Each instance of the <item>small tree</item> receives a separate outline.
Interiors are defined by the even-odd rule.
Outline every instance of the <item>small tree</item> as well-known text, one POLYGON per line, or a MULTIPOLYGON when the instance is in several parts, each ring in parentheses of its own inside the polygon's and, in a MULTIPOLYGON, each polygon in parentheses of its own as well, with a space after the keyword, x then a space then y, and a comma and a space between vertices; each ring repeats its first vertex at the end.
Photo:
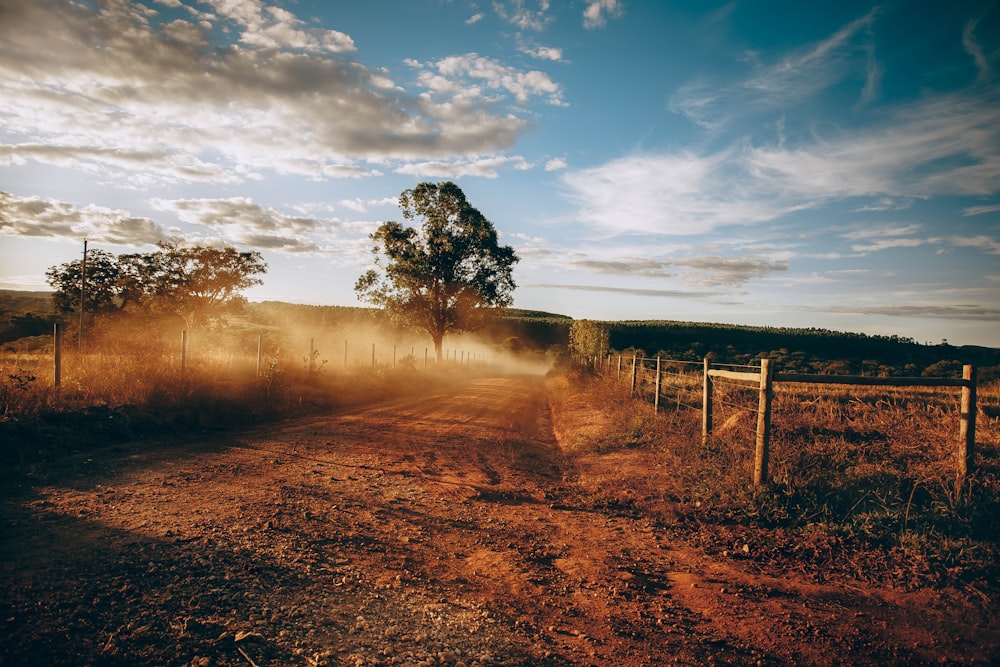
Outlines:
MULTIPOLYGON (((88 253, 84 309, 89 313, 136 312, 151 314, 175 314, 183 318, 188 328, 193 329, 205 320, 236 310, 246 302, 240 291, 262 282, 257 276, 266 272, 266 265, 259 252, 240 252, 230 247, 216 248, 200 246, 182 247, 171 244, 160 244, 157 251, 150 253, 124 254, 117 257, 105 251, 93 250, 88 253)), ((48 283, 55 289, 54 303, 60 312, 74 312, 80 309, 80 280, 82 261, 76 260, 47 270, 48 283)))
MULTIPOLYGON (((84 292, 84 310, 89 313, 107 313, 117 311, 121 306, 121 268, 114 254, 98 249, 93 249, 87 253, 84 292)), ((51 267, 46 273, 48 284, 54 288, 53 305, 57 312, 66 314, 80 311, 81 289, 81 274, 84 270, 82 260, 75 260, 56 267, 51 267)))
POLYGON ((239 310, 247 302, 240 292, 263 282, 257 276, 266 272, 267 267, 259 252, 241 252, 231 247, 216 248, 203 246, 183 247, 160 243, 160 251, 146 260, 147 272, 152 272, 149 283, 152 288, 153 303, 160 310, 176 313, 183 318, 189 329, 193 329, 205 320, 239 310))
POLYGON ((513 266, 519 260, 512 247, 499 245, 497 233, 491 222, 469 203, 461 189, 451 181, 438 184, 424 182, 400 194, 399 205, 405 221, 421 220, 421 228, 406 227, 395 221, 384 222, 372 235, 376 268, 369 270, 358 279, 355 289, 359 297, 383 309, 400 321, 425 329, 432 337, 438 361, 442 360, 442 344, 445 334, 476 330, 484 325, 497 309, 510 305, 515 284, 512 277, 513 266))
POLYGON ((569 330, 569 346, 574 355, 580 358, 591 359, 605 356, 609 348, 610 331, 607 324, 590 320, 575 320, 569 330))

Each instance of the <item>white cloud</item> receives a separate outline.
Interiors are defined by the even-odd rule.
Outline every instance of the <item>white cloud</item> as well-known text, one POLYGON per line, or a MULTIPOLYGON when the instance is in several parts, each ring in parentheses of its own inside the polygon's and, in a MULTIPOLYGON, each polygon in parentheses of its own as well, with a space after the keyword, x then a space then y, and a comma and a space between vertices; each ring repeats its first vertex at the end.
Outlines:
POLYGON ((889 223, 876 225, 844 232, 841 236, 849 240, 883 239, 889 237, 911 236, 921 231, 922 226, 918 224, 909 224, 889 223))
POLYGON ((175 232, 167 230, 150 219, 133 216, 122 210, 103 207, 91 204, 82 207, 72 203, 36 197, 21 197, 0 191, 0 236, 15 236, 75 240, 88 239, 105 244, 135 246, 152 245, 162 240, 169 240, 176 237, 175 232))
POLYGON ((498 178, 500 168, 510 166, 518 170, 526 170, 531 168, 531 164, 518 155, 511 157, 492 157, 469 161, 461 161, 451 162, 437 161, 407 164, 396 169, 396 173, 409 175, 421 178, 459 178, 465 176, 476 176, 488 178, 498 178))
POLYGON ((608 17, 617 17, 621 15, 623 11, 622 2, 619 0, 588 0, 587 5, 583 13, 584 27, 588 29, 602 28, 606 25, 608 17))
POLYGON ((680 234, 685 235, 705 233, 725 224, 749 224, 773 219, 805 205, 779 201, 775 192, 763 193, 760 187, 749 189, 744 181, 748 176, 743 157, 733 152, 702 156, 692 153, 628 156, 595 168, 565 173, 562 177, 569 199, 579 207, 575 217, 581 222, 614 233, 680 234))
POLYGON ((552 21, 552 17, 549 13, 550 7, 550 0, 494 0, 493 5, 494 9, 500 18, 523 30, 541 31, 552 21))
POLYGON ((473 82, 509 101, 509 107, 492 99, 452 94, 439 101, 434 81, 426 81, 434 95, 400 90, 384 70, 373 70, 352 58, 353 44, 342 32, 309 28, 288 11, 259 1, 213 0, 211 12, 190 9, 191 19, 166 21, 132 0, 87 5, 50 0, 0 0, 0 123, 8 143, 0 147, 0 161, 19 164, 34 161, 80 169, 130 187, 147 187, 153 183, 238 182, 274 173, 318 179, 378 175, 368 163, 391 160, 432 160, 493 153, 508 149, 529 126, 519 107, 535 99, 561 104, 559 86, 541 72, 522 72, 485 59, 452 61, 458 81, 473 82), (211 42, 230 29, 239 41, 230 44, 211 42), (346 107, 351 114, 330 113, 346 107))
POLYGON ((865 83, 858 97, 867 102, 876 94, 882 70, 874 59, 870 29, 879 12, 873 10, 864 16, 848 24, 826 39, 783 55, 768 64, 757 64, 751 74, 736 81, 724 82, 703 78, 694 80, 680 87, 670 100, 669 108, 707 129, 717 130, 730 124, 737 118, 744 118, 753 111, 787 109, 854 74, 865 74, 865 83))
POLYGON ((206 0, 219 15, 237 22, 244 29, 239 41, 253 46, 268 49, 290 48, 316 52, 325 50, 336 53, 356 51, 353 40, 346 34, 334 30, 312 29, 301 29, 305 24, 289 11, 278 7, 268 6, 259 0, 206 0))
POLYGON ((561 86, 553 81, 548 75, 538 70, 522 71, 474 53, 458 56, 451 56, 429 63, 408 60, 407 64, 418 70, 418 82, 432 93, 466 103, 476 102, 483 98, 489 99, 487 91, 497 94, 506 94, 512 96, 518 104, 525 104, 537 97, 545 99, 550 105, 563 106, 561 86))
POLYGON ((963 46, 965 50, 974 60, 978 73, 977 80, 981 82, 990 80, 992 77, 992 70, 989 58, 978 41, 975 36, 975 32, 979 19, 967 22, 963 31, 962 40, 963 46))
POLYGON ((830 313, 841 313, 871 315, 882 315, 894 317, 921 318, 942 318, 951 320, 1000 321, 1000 308, 977 305, 913 304, 915 305, 862 307, 854 306, 807 307, 802 310, 830 313))
POLYGON ((978 235, 973 237, 955 236, 947 237, 946 240, 950 245, 957 247, 967 247, 979 249, 988 254, 995 255, 1000 255, 1000 240, 984 235, 978 235))
POLYGON ((174 213, 182 221, 194 226, 207 228, 212 234, 221 234, 226 241, 261 249, 289 253, 318 252, 330 249, 343 223, 336 219, 289 215, 272 208, 263 206, 246 197, 234 197, 221 199, 185 199, 171 200, 155 199, 150 203, 158 210, 174 213))
POLYGON ((568 165, 567 161, 563 158, 554 158, 547 161, 544 167, 545 171, 558 171, 566 169, 568 165))
POLYGON ((541 60, 546 60, 558 62, 563 61, 563 52, 561 48, 539 46, 541 47, 529 48, 526 47, 520 50, 532 57, 541 60))
POLYGON ((1000 204, 993 205, 988 205, 969 207, 962 209, 962 216, 974 216, 992 213, 1000 211, 1000 204))
POLYGON ((465 21, 466 25, 471 25, 475 24, 479 22, 484 18, 485 18, 485 14, 481 13, 476 13, 465 21))
MULTIPOLYGON (((610 231, 624 233, 696 234, 731 224, 749 224, 773 220, 794 211, 819 208, 837 200, 870 199, 875 210, 889 201, 906 201, 938 196, 995 196, 1000 190, 1000 95, 975 96, 958 93, 927 98, 887 113, 881 123, 853 132, 841 131, 822 138, 813 136, 793 146, 786 143, 738 146, 712 153, 684 152, 628 156, 591 169, 564 174, 568 197, 579 206, 579 220, 610 231)), ((991 211, 987 208, 971 208, 966 214, 991 211)))

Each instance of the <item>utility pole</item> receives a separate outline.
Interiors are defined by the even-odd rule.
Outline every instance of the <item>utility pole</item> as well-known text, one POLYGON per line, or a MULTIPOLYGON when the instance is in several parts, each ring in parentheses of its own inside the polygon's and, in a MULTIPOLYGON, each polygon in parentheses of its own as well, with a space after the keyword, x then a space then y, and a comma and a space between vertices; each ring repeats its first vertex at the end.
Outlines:
POLYGON ((78 350, 81 354, 83 350, 84 330, 85 294, 86 265, 87 263, 87 248, 88 242, 85 238, 84 243, 83 259, 81 268, 80 289, 80 318, 78 344, 78 350))

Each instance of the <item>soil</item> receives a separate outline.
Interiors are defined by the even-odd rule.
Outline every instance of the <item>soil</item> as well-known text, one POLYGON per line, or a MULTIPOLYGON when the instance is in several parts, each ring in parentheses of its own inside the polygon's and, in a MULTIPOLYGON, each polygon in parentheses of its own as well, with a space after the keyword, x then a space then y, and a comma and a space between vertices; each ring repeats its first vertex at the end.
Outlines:
POLYGON ((378 404, 231 434, 128 442, 86 451, 45 465, 22 466, 3 475, 0 551, 0 665, 571 665, 1000 664, 1000 624, 993 602, 952 589, 900 591, 849 581, 823 583, 805 568, 766 566, 752 558, 756 546, 707 549, 670 524, 670 507, 608 501, 593 490, 668 474, 647 452, 585 453, 574 445, 600 431, 600 412, 581 401, 549 401, 544 377, 522 376, 483 379, 378 404))

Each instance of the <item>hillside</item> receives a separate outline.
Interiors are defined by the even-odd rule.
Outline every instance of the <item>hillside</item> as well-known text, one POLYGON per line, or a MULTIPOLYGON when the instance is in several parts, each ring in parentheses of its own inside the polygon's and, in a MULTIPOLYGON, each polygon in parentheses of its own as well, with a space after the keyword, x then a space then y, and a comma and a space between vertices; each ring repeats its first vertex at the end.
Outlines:
POLYGON ((52 333, 52 307, 51 292, 43 291, 30 291, 0 290, 0 343, 16 340, 22 338, 52 333))
MULTIPOLYGON (((616 352, 639 350, 646 354, 696 361, 708 356, 721 363, 745 364, 764 356, 776 361, 784 371, 884 374, 955 374, 963 364, 977 365, 984 380, 1000 375, 1000 349, 979 346, 927 345, 900 336, 879 336, 814 328, 757 327, 728 324, 658 320, 628 320, 596 322, 607 329, 610 349, 616 352)), ((387 320, 379 310, 367 307, 294 304, 280 301, 249 302, 238 322, 251 327, 286 327, 291 323, 301 327, 320 328, 363 325, 386 326, 387 320)), ((538 310, 506 309, 492 326, 478 333, 486 341, 512 351, 549 349, 568 346, 573 317, 538 310)), ((50 292, 0 290, 0 343, 50 333, 53 318, 50 292)))
POLYGON ((696 361, 708 356, 721 363, 745 364, 763 356, 773 360, 785 371, 884 374, 945 374, 959 372, 963 364, 973 364, 996 376, 996 367, 1000 366, 1000 349, 977 346, 925 345, 899 336, 879 336, 814 328, 756 327, 724 324, 669 321, 620 321, 602 323, 608 328, 610 349, 615 350, 640 350, 647 354, 696 361))

